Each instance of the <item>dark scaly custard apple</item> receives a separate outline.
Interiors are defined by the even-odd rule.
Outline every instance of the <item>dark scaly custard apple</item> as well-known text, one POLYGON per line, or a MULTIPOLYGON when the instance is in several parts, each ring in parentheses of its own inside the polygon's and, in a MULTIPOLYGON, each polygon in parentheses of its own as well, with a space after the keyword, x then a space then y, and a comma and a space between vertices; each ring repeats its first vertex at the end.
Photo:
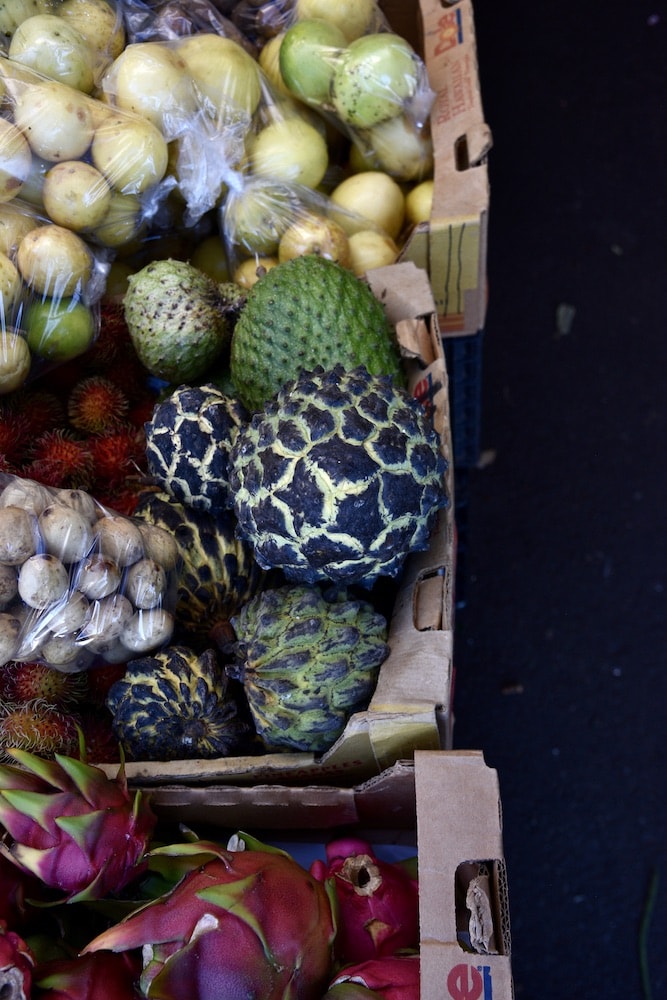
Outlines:
POLYGON ((239 427, 248 419, 247 411, 238 401, 226 395, 214 384, 206 383, 198 386, 182 385, 176 388, 155 406, 150 420, 145 424, 147 468, 151 477, 175 499, 190 506, 211 510, 219 510, 229 505, 229 453, 239 427))
POLYGON ((115 682, 109 690, 106 703, 113 717, 112 726, 115 735, 129 758, 135 760, 209 759, 237 754, 252 735, 249 724, 242 718, 237 701, 230 692, 229 680, 211 648, 198 654, 186 646, 175 645, 167 647, 153 655, 131 660, 123 677, 115 682))
POLYGON ((230 358, 231 376, 242 402, 251 411, 259 410, 274 397, 283 384, 297 376, 301 370, 311 370, 318 366, 330 368, 339 363, 350 369, 363 364, 372 374, 390 374, 399 385, 404 382, 403 368, 395 334, 382 305, 375 297, 367 283, 347 269, 328 259, 313 254, 300 256, 271 268, 249 291, 233 333, 230 358))
POLYGON ((165 493, 145 492, 140 496, 134 516, 167 530, 176 542, 181 562, 174 613, 177 634, 194 645, 224 644, 229 639, 231 615, 264 584, 266 574, 257 563, 251 546, 239 538, 236 532, 236 520, 232 511, 226 510, 218 514, 179 503, 165 493))
POLYGON ((237 639, 234 649, 235 662, 226 666, 227 672, 242 683, 257 732, 268 750, 322 752, 330 748, 343 731, 350 716, 366 708, 375 688, 380 667, 388 653, 386 620, 369 602, 348 598, 345 591, 324 591, 317 587, 290 584, 261 592, 243 606, 232 620, 237 639))
POLYGON ((410 551, 427 549, 437 511, 448 504, 444 479, 447 463, 440 449, 439 438, 420 403, 387 377, 372 376, 363 366, 348 372, 338 365, 331 370, 305 373, 282 389, 274 401, 240 430, 232 449, 230 481, 240 536, 254 547, 256 559, 263 568, 281 568, 287 580, 312 584, 319 581, 370 587, 381 577, 396 577, 410 551))

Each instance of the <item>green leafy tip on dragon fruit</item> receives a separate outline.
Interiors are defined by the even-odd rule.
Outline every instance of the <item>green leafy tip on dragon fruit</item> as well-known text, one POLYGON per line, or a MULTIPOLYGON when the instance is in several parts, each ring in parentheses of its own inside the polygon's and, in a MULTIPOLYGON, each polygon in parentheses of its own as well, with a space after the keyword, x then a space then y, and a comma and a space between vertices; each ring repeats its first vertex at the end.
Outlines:
POLYGON ((154 849, 148 857, 151 869, 185 868, 185 873, 172 889, 138 909, 91 941, 82 953, 110 950, 115 952, 142 949, 143 965, 139 986, 143 996, 163 1000, 211 1000, 215 998, 257 997, 263 1000, 320 1000, 332 972, 335 923, 329 892, 286 852, 267 846, 243 834, 233 842, 244 849, 234 850, 200 841, 154 849))
POLYGON ((0 920, 0 996, 5 1000, 30 1000, 33 970, 35 960, 30 948, 20 935, 13 931, 8 929, 6 922, 0 920))
POLYGON ((73 757, 58 755, 51 761, 25 751, 11 750, 9 754, 17 763, 0 765, 0 821, 7 833, 0 852, 20 869, 34 875, 50 888, 64 893, 66 902, 98 899, 120 891, 142 872, 145 866, 143 860, 156 824, 156 819, 149 802, 139 791, 130 794, 122 763, 115 777, 109 778, 101 769, 73 757))
POLYGON ((70 958, 56 959, 40 963, 33 980, 39 991, 40 1000, 135 1000, 138 996, 135 986, 141 971, 141 959, 134 953, 116 954, 102 951, 70 958))

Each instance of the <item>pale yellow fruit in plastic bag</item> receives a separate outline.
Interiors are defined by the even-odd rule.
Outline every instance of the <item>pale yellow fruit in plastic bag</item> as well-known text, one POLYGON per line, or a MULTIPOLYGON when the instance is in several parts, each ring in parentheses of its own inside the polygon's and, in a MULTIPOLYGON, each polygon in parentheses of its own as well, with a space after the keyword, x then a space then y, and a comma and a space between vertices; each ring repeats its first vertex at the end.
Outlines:
POLYGON ((361 276, 368 270, 393 264, 396 260, 398 255, 398 248, 393 240, 388 236, 376 230, 362 230, 350 236, 349 241, 351 268, 357 276, 361 276))
POLYGON ((9 201, 17 195, 30 174, 32 163, 32 156, 29 144, 19 129, 4 118, 0 118, 0 202, 9 201))
POLYGON ((400 185, 389 175, 380 171, 367 171, 349 176, 331 192, 330 198, 335 204, 372 222, 395 240, 403 227, 405 211, 405 198, 400 185))
POLYGON ((0 394, 5 394, 13 391, 21 386, 25 382, 31 367, 31 356, 29 348, 24 338, 15 332, 3 331, 0 335, 0 394))
POLYGON ((261 83, 258 63, 235 41, 216 34, 196 33, 180 42, 177 49, 198 89, 215 108, 221 110, 239 110, 252 117, 261 98, 261 83))

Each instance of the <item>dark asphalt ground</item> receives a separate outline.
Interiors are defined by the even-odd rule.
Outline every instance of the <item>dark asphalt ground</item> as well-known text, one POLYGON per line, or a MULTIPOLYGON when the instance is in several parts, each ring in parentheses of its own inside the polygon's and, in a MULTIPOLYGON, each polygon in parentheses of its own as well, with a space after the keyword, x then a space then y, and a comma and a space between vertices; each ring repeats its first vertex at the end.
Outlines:
POLYGON ((502 795, 517 1000, 667 998, 667 797, 666 793, 667 667, 667 467, 665 171, 667 167, 667 4, 661 0, 563 3, 516 0, 512 5, 479 0, 475 6, 483 101, 495 142, 490 158, 489 310, 484 334, 481 423, 482 467, 470 471, 466 550, 462 566, 465 606, 457 612, 456 644, 455 748, 483 748, 487 762, 498 769, 502 795), (557 327, 561 305, 575 309, 569 332, 557 327))

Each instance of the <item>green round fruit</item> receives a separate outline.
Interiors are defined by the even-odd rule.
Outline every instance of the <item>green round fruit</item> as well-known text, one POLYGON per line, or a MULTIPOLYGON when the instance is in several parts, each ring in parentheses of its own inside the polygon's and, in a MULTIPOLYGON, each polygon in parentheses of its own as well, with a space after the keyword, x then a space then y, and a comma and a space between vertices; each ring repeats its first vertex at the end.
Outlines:
POLYGON ((403 110, 404 103, 414 95, 418 87, 418 64, 414 52, 409 43, 397 35, 386 31, 361 37, 350 44, 338 64, 332 80, 332 98, 336 111, 344 122, 355 128, 367 128, 396 116, 403 110))
POLYGON ((283 80, 291 92, 308 103, 319 104, 328 102, 331 84, 336 65, 347 42, 344 34, 335 24, 319 19, 310 19, 297 22, 287 30, 281 45, 279 56, 280 72, 283 80))
POLYGON ((30 304, 25 312, 23 323, 27 333, 28 345, 32 353, 45 360, 62 363, 83 354, 92 345, 96 331, 95 319, 91 310, 78 300, 70 298, 56 300, 47 298, 30 304))

